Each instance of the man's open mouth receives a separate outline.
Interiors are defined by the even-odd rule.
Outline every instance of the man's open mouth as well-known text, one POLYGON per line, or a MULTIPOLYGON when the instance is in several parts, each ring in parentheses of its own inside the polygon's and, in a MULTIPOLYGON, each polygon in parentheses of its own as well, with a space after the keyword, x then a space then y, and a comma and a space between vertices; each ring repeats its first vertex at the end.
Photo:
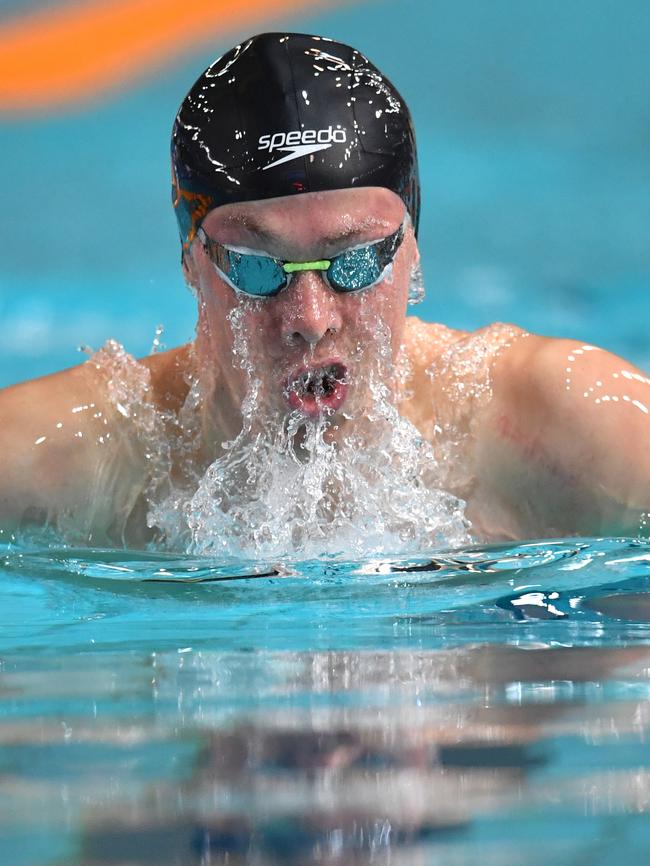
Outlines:
POLYGON ((333 412, 340 408, 346 398, 348 385, 347 378, 347 368, 341 362, 329 362, 318 366, 302 368, 294 373, 288 378, 285 389, 285 396, 291 408, 299 411, 309 417, 315 417, 326 412, 333 412))

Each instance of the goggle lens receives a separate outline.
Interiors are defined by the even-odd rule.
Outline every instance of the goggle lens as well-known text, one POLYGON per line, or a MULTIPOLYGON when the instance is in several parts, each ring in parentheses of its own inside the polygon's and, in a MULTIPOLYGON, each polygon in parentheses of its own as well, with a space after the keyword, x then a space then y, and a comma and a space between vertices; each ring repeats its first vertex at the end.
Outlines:
POLYGON ((387 267, 393 260, 403 238, 404 225, 385 239, 368 245, 347 250, 329 260, 307 263, 302 268, 299 263, 286 263, 268 256, 240 252, 226 247, 205 235, 204 231, 200 228, 198 234, 211 261, 231 285, 237 290, 251 296, 268 297, 278 294, 289 282, 294 271, 307 270, 317 270, 323 272, 326 282, 337 292, 350 293, 367 289, 379 281, 387 267))
POLYGON ((230 282, 239 290, 247 294, 257 296, 266 296, 273 295, 280 291, 287 282, 287 277, 280 262, 270 257, 241 253, 231 250, 226 250, 227 270, 223 269, 230 282))
POLYGON ((347 251, 338 256, 332 261, 327 273, 328 280, 334 289, 343 292, 354 292, 368 287, 377 282, 383 270, 378 257, 375 245, 347 251))

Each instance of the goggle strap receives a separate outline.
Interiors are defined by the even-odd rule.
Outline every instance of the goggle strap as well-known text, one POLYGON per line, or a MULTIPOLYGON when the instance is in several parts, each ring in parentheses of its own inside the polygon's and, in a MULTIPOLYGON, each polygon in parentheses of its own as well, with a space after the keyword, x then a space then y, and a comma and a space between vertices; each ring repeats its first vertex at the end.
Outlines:
POLYGON ((328 270, 331 264, 331 260, 318 260, 320 261, 308 262, 287 262, 283 264, 283 270, 287 273, 291 273, 299 271, 312 270, 319 270, 324 271, 328 270))

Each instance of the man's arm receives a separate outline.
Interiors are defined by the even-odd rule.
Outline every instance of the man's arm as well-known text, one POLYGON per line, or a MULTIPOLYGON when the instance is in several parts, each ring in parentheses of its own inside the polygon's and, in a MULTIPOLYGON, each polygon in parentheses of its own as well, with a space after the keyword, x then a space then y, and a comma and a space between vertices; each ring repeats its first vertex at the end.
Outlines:
POLYGON ((490 526, 483 527, 492 534, 532 537, 574 534, 637 534, 650 529, 646 523, 650 513, 650 379, 628 362, 601 349, 570 340, 556 340, 531 336, 518 341, 496 358, 492 373, 493 397, 477 423, 476 449, 478 514, 489 515, 490 526))
POLYGON ((0 390, 0 526, 6 539, 8 533, 25 526, 46 524, 73 528, 73 536, 89 543, 103 544, 114 519, 114 511, 121 508, 117 489, 124 481, 130 459, 119 440, 119 428, 114 419, 115 412, 106 397, 105 384, 92 364, 85 364, 59 373, 0 390), (111 492, 118 501, 111 502, 111 492))

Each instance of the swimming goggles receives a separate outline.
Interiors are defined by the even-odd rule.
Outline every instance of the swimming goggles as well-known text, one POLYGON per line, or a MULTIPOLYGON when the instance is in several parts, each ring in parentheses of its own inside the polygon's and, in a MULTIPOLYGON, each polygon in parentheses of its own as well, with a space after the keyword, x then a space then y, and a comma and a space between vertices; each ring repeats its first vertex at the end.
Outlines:
POLYGON ((221 276, 237 291, 256 297, 272 297, 282 291, 290 282, 294 273, 310 270, 319 271, 328 286, 338 293, 352 293, 370 288, 383 278, 388 267, 393 261, 404 235, 404 222, 394 233, 379 241, 363 246, 353 247, 327 260, 304 262, 287 262, 266 255, 247 253, 223 245, 207 236, 201 227, 197 233, 206 253, 221 276))

